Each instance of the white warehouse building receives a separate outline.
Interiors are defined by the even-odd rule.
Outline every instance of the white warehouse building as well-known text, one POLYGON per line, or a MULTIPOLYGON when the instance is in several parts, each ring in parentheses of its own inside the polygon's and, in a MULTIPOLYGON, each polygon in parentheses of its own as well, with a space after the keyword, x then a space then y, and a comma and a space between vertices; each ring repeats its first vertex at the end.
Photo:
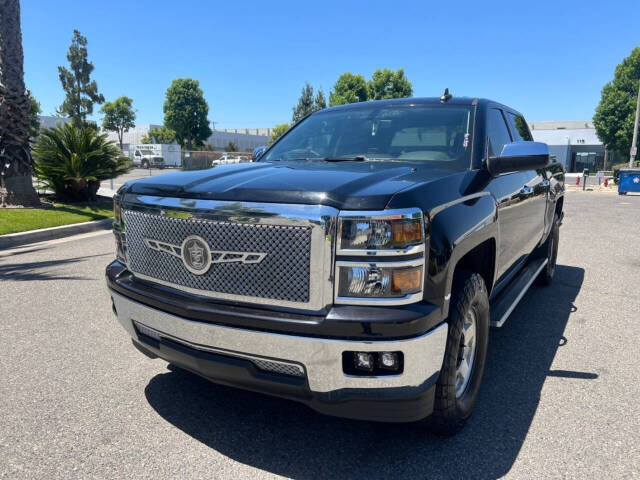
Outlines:
POLYGON ((565 166, 566 172, 581 172, 586 168, 593 171, 608 169, 617 161, 614 152, 607 151, 605 166, 605 148, 596 133, 595 127, 591 121, 570 121, 566 122, 534 122, 529 125, 532 134, 535 141, 543 142, 549 145, 550 154, 556 157, 557 161, 565 166))
MULTIPOLYGON (((206 143, 218 151, 224 151, 225 147, 231 142, 235 144, 239 151, 250 152, 255 148, 267 144, 271 129, 235 129, 233 130, 214 130, 211 136, 207 139, 206 143)), ((134 146, 142 143, 142 138, 148 135, 149 131, 155 128, 160 128, 162 125, 154 124, 139 124, 123 134, 123 150, 128 151, 134 146)), ((109 140, 118 143, 118 135, 114 132, 107 132, 109 140)))

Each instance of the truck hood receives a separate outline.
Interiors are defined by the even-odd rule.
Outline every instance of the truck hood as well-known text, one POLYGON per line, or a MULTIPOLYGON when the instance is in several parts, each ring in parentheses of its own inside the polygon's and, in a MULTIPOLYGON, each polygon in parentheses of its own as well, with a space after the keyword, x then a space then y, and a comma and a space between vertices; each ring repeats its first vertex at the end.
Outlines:
POLYGON ((377 161, 365 162, 345 162, 335 163, 320 161, 297 161, 293 162, 261 162, 218 166, 211 169, 168 173, 129 182, 121 188, 120 193, 173 197, 236 201, 279 203, 320 204, 342 209, 383 209, 395 193, 420 183, 429 182, 453 172, 435 169, 431 166, 414 163, 384 162, 377 161))

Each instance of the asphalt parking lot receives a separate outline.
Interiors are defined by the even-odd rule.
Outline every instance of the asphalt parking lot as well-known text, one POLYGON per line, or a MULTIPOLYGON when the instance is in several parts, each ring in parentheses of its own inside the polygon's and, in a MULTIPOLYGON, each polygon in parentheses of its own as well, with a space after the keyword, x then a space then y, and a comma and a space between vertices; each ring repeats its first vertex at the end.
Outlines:
POLYGON ((164 361, 147 359, 137 352, 113 316, 103 276, 104 267, 113 257, 113 241, 109 232, 0 252, 0 478, 263 478, 280 476, 298 478, 559 478, 637 478, 640 474, 640 324, 640 196, 621 197, 591 192, 567 192, 556 278, 552 287, 531 289, 502 329, 491 331, 487 368, 476 412, 467 427, 456 437, 442 439, 411 425, 384 425, 326 417, 296 403, 214 385, 191 374, 169 369, 164 361))

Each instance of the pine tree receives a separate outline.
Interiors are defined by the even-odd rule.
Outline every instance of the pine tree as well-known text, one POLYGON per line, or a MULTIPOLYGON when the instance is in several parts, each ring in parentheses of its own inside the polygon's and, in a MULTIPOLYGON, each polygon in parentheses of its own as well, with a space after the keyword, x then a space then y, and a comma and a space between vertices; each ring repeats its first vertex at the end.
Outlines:
POLYGON ((323 90, 320 88, 317 93, 315 98, 314 105, 314 109, 312 110, 316 111, 321 110, 327 108, 327 105, 323 90))
POLYGON ((104 102, 104 96, 98 92, 98 87, 95 80, 91 80, 90 76, 95 67, 88 60, 87 47, 87 39, 78 30, 74 30, 74 35, 67 54, 67 59, 70 65, 70 70, 62 66, 58 66, 59 77, 62 87, 66 94, 66 98, 58 110, 59 114, 66 115, 72 119, 73 124, 77 126, 86 122, 86 117, 92 114, 94 102, 100 104, 104 102))
POLYGON ((313 88, 307 81, 301 92, 301 95, 298 101, 298 103, 293 109, 292 123, 294 124, 298 122, 305 117, 314 111, 314 105, 313 88))

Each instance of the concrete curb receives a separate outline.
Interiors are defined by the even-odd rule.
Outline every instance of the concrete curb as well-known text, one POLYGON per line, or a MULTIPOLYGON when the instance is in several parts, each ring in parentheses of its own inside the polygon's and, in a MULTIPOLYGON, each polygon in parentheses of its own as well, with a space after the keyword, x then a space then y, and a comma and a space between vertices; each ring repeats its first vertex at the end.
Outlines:
POLYGON ((0 236, 0 250, 11 248, 33 243, 50 240, 101 230, 106 230, 112 227, 113 218, 107 218, 105 219, 42 229, 3 235, 0 236))

